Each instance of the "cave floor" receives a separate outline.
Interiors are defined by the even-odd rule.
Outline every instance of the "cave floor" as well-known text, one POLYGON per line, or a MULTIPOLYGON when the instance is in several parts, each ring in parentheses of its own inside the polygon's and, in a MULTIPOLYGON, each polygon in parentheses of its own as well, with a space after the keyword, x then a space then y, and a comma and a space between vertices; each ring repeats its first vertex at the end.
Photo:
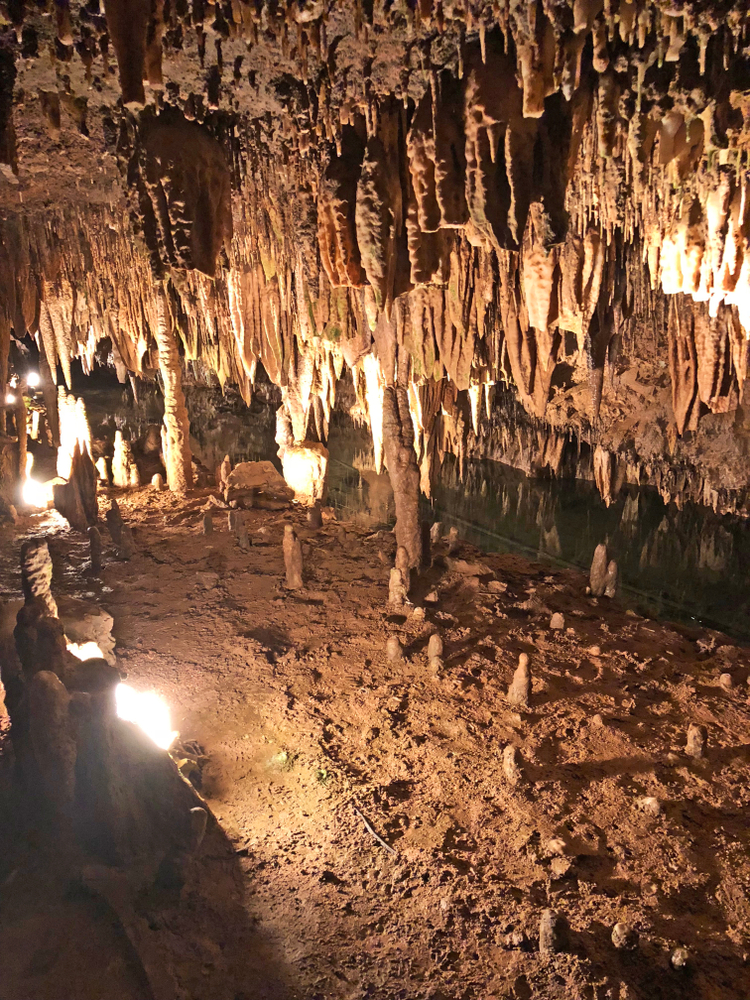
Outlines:
MULTIPOLYGON (((119 664, 135 687, 155 687, 168 701, 183 741, 197 741, 205 755, 201 788, 216 818, 180 893, 142 904, 177 996, 186 1000, 397 998, 694 998, 724 1000, 748 997, 750 936, 750 757, 749 650, 714 632, 659 624, 587 595, 581 573, 553 572, 515 556, 485 556, 465 543, 449 558, 446 543, 434 547, 434 564, 413 589, 426 618, 397 613, 385 603, 394 537, 330 520, 313 532, 302 510, 246 512, 252 547, 241 552, 218 509, 209 537, 199 530, 210 491, 196 491, 187 501, 148 489, 117 495, 123 516, 133 527, 138 553, 128 562, 117 561, 104 530, 106 565, 100 579, 84 575, 89 546, 52 517, 23 519, 1 539, 0 578, 5 595, 21 597, 17 555, 23 536, 54 524, 55 589, 93 598, 113 614, 119 664), (283 589, 282 526, 291 519, 305 543, 306 589, 297 593, 283 589), (538 952, 539 918, 545 906, 566 914, 572 932, 569 952, 544 958, 538 952), (506 701, 505 693, 521 651, 530 655, 533 681, 531 708, 519 715, 506 701), (609 936, 617 921, 626 921, 641 933, 637 952, 616 951, 609 936), (689 722, 708 727, 707 758, 695 761, 684 753, 689 722), (521 751, 523 778, 514 786, 503 773, 503 749, 511 742, 521 751), (445 642, 444 667, 436 675, 427 665, 427 638, 437 628, 445 642), (384 645, 396 633, 405 647, 404 663, 388 662, 384 645), (669 954, 680 945, 691 955, 687 969, 672 969, 669 954), (566 629, 550 630, 550 615, 563 613, 566 629), (367 830, 363 816, 394 852, 387 851, 367 830), (725 671, 735 680, 731 692, 718 684, 725 671), (436 586, 437 605, 422 600, 436 586)), ((6 823, 1 878, 0 951, 15 954, 0 983, 0 1000, 59 998, 66 948, 50 946, 58 910, 39 913, 50 882, 29 838, 9 844, 6 823), (20 958, 23 920, 48 951, 20 958), (22 870, 26 914, 9 905, 22 870)), ((58 888, 55 906, 76 905, 74 930, 87 920, 100 929, 97 955, 116 954, 118 936, 91 907, 58 888)), ((122 999, 167 996, 152 984, 147 992, 131 969, 115 994, 122 999)), ((70 979, 65 996, 72 1000, 110 996, 100 988, 70 979)))

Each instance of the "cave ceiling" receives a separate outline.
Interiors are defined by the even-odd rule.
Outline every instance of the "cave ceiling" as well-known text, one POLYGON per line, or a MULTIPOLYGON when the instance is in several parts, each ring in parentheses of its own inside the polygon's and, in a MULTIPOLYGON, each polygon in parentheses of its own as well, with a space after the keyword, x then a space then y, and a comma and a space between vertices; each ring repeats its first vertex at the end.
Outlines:
POLYGON ((591 472, 606 500, 623 480, 655 483, 667 499, 683 496, 747 512, 749 420, 742 407, 750 329, 750 20, 745 0, 706 3, 542 0, 530 3, 430 0, 202 3, 120 0, 34 4, 0 3, 0 358, 4 365, 10 338, 34 335, 54 371, 59 363, 68 382, 73 357, 90 367, 98 343, 109 337, 117 365, 136 374, 156 369, 157 302, 163 288, 187 358, 213 371, 249 399, 259 363, 282 390, 297 439, 325 431, 341 374, 351 369, 361 413, 382 456, 382 393, 396 382, 407 389, 425 487, 434 461, 447 451, 480 453, 481 428, 490 443, 483 453, 506 458, 510 423, 493 416, 493 394, 512 389, 514 434, 554 471, 571 436, 591 449, 591 472))

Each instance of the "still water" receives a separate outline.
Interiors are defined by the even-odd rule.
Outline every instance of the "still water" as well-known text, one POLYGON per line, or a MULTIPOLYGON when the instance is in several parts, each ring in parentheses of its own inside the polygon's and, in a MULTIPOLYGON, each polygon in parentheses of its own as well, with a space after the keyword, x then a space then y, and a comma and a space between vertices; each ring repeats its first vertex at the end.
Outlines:
MULTIPOLYGON (((592 483, 568 480, 531 479, 514 469, 491 461, 468 461, 462 482, 456 460, 448 456, 437 476, 431 500, 424 500, 424 518, 457 527, 460 536, 486 551, 513 552, 553 565, 588 569, 595 546, 605 540, 620 569, 622 601, 657 618, 716 627, 741 640, 750 641, 750 523, 733 516, 719 516, 701 505, 665 505, 656 490, 629 488, 607 509, 592 483)), ((227 452, 234 462, 276 458, 274 406, 256 399, 249 410, 218 393, 198 388, 187 391, 194 455, 212 471, 227 452)), ((393 499, 387 475, 375 473, 369 431, 334 413, 329 436, 329 501, 341 516, 372 528, 394 523, 393 499)), ((149 422, 161 421, 159 395, 147 394, 136 408, 121 389, 85 394, 93 424, 97 412, 136 438, 149 422)))

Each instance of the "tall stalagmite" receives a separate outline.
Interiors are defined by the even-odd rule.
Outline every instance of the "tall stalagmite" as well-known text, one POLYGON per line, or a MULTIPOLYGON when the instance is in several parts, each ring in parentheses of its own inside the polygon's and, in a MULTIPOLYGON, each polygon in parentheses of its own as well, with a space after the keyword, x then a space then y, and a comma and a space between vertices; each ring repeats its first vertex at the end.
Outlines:
POLYGON ((166 294, 163 288, 158 291, 156 298, 157 318, 154 334, 158 350, 159 366, 164 386, 164 459, 169 488, 177 494, 184 494, 192 487, 192 458, 190 446, 190 429, 182 383, 182 367, 176 340, 172 327, 172 318, 166 294))

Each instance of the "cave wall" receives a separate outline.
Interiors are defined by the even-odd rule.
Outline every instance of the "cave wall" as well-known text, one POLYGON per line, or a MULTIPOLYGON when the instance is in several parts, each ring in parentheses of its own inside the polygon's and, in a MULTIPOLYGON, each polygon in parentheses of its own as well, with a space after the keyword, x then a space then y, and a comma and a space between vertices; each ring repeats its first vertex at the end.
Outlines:
POLYGON ((443 452, 485 454, 559 472, 564 441, 574 441, 587 457, 579 473, 594 476, 605 500, 624 482, 653 482, 668 499, 698 499, 719 509, 747 511, 749 427, 743 406, 750 326, 748 11, 742 1, 705 4, 585 0, 530 2, 260 2, 143 4, 56 4, 52 19, 42 9, 7 4, 2 42, 0 121, 0 356, 12 335, 36 334, 52 369, 78 355, 91 365, 97 342, 110 336, 118 362, 133 373, 156 367, 155 333, 162 288, 186 357, 200 360, 249 399, 259 363, 281 388, 298 440, 312 427, 323 438, 344 365, 353 371, 358 416, 368 420, 381 456, 383 393, 398 382, 408 395, 424 489, 443 452))

